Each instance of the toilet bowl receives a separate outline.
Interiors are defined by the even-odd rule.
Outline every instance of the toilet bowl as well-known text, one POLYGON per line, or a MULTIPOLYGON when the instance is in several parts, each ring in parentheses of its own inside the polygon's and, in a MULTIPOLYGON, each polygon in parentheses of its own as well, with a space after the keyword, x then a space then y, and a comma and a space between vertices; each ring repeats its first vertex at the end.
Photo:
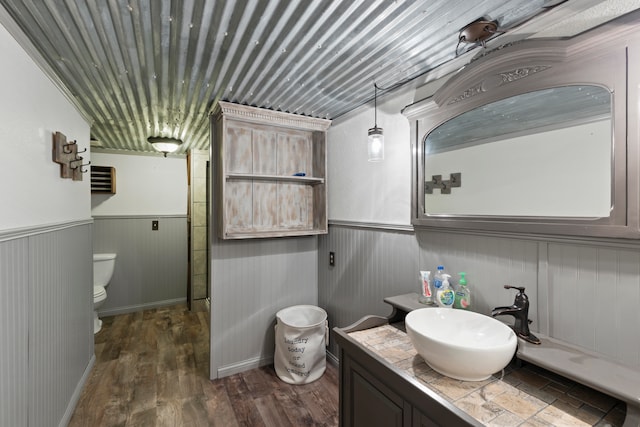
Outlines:
POLYGON ((112 277, 115 265, 116 254, 112 253, 103 253, 101 254, 93 254, 93 324, 94 334, 100 331, 102 323, 98 316, 98 308, 102 306, 107 297, 106 288, 112 277))

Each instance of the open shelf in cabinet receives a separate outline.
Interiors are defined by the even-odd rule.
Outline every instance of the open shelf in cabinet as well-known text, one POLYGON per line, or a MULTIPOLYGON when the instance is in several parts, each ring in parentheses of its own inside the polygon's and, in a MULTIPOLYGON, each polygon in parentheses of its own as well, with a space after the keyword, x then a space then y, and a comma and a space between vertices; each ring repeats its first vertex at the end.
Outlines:
POLYGON ((326 181, 326 133, 331 121, 312 118, 219 101, 212 115, 212 148, 213 160, 216 170, 214 187, 215 199, 214 213, 219 238, 224 239, 238 239, 295 236, 323 234, 327 232, 326 181))
POLYGON ((304 183, 312 185, 319 184, 324 184, 324 178, 295 176, 266 175, 254 174, 245 174, 235 173, 233 174, 227 174, 226 177, 227 181, 232 180, 243 180, 248 179, 262 181, 276 181, 295 182, 304 183))

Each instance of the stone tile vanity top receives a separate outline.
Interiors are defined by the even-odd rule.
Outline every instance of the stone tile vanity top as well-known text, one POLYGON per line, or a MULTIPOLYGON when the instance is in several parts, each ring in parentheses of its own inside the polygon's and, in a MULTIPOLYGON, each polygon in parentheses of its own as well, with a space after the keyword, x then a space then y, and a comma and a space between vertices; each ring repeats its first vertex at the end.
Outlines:
POLYGON ((404 330, 404 324, 397 323, 349 333, 351 338, 396 368, 410 375, 461 410, 487 426, 524 426, 531 427, 554 426, 622 426, 625 416, 625 403, 533 365, 527 364, 521 367, 510 365, 505 370, 484 381, 474 382, 456 380, 442 375, 431 369, 417 353, 404 330))

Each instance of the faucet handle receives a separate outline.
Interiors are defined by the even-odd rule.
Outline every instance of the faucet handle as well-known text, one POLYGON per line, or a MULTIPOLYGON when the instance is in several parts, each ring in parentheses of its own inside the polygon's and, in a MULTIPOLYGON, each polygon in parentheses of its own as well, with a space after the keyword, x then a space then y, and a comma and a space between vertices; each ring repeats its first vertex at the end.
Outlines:
POLYGON ((520 287, 509 285, 504 285, 504 288, 507 289, 517 289, 520 293, 524 293, 525 289, 525 287, 520 287))

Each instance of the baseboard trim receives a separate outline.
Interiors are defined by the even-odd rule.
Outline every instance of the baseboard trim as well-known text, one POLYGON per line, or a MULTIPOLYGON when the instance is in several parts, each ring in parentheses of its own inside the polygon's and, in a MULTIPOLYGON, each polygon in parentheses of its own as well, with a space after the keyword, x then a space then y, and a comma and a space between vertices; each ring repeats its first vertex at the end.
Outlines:
POLYGON ((64 414, 61 420, 60 419, 59 427, 64 427, 68 425, 79 401, 82 392, 92 370, 95 364, 96 360, 95 354, 92 355, 86 368, 71 397, 64 414))
MULTIPOLYGON (((217 369, 217 375, 214 379, 221 378, 239 373, 267 365, 271 365, 275 362, 273 356, 268 357, 259 357, 224 366, 217 369)), ((339 366, 339 359, 327 350, 326 353, 327 357, 327 361, 335 366, 339 366)))
POLYGON ((105 316, 111 316, 136 312, 151 309, 163 307, 180 304, 186 302, 186 298, 175 298, 177 299, 172 299, 132 305, 101 310, 98 313, 100 317, 105 316))
POLYGON ((217 374, 216 378, 210 378, 212 379, 221 378, 246 371, 275 363, 272 355, 267 357, 259 357, 242 361, 236 363, 223 366, 217 369, 216 374, 217 374))
POLYGON ((339 365, 339 358, 332 353, 328 350, 326 351, 327 359, 327 360, 335 366, 338 367, 339 365))

